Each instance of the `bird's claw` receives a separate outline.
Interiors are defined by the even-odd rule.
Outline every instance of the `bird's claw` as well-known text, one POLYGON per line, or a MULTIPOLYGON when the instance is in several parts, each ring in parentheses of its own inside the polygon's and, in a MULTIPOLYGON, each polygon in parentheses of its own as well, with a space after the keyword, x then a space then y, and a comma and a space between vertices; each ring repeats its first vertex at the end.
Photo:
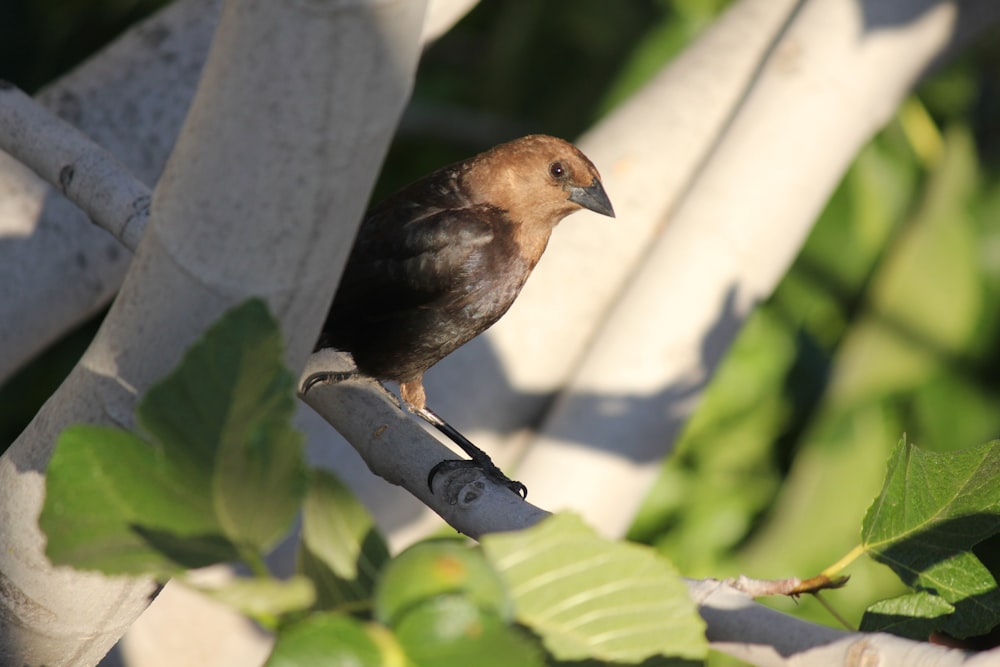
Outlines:
POLYGON ((527 489, 525 485, 518 481, 508 478, 488 457, 484 460, 464 459, 444 460, 435 465, 429 472, 427 480, 429 488, 433 494, 433 480, 440 473, 458 469, 473 468, 480 470, 490 479, 519 495, 522 499, 526 499, 527 489))
POLYGON ((351 379, 357 375, 357 371, 322 371, 310 374, 301 384, 300 393, 303 397, 315 386, 319 384, 331 384, 351 379))

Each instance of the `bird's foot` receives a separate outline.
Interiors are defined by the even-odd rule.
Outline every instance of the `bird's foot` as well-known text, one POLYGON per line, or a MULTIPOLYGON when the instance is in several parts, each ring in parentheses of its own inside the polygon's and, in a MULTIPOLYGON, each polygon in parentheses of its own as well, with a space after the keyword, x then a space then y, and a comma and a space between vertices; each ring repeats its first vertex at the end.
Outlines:
POLYGON ((506 476, 493 462, 489 455, 474 444, 427 406, 418 407, 408 405, 412 412, 434 426, 448 437, 468 455, 471 459, 445 460, 435 465, 428 474, 428 486, 433 494, 433 479, 439 472, 464 468, 476 468, 482 470, 487 477, 525 498, 527 494, 527 488, 523 484, 506 476))
POLYGON ((302 383, 299 393, 304 396, 315 386, 321 384, 333 384, 351 379, 358 375, 358 371, 354 370, 348 371, 323 371, 314 373, 308 376, 302 383))
POLYGON ((430 470, 427 480, 428 486, 433 494, 433 480, 440 473, 460 469, 474 468, 480 470, 489 478, 495 482, 509 489, 524 499, 527 494, 527 487, 520 482, 509 478, 494 464, 488 455, 482 452, 482 457, 475 457, 471 459, 458 459, 441 461, 430 470))

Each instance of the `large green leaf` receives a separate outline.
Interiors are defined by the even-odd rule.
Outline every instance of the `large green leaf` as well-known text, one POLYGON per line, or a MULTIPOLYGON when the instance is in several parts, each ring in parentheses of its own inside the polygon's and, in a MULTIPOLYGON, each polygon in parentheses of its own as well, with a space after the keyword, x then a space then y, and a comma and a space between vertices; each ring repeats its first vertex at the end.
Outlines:
POLYGON ((369 513, 350 491, 331 474, 322 470, 314 470, 310 479, 309 490, 303 505, 303 522, 298 557, 298 569, 316 584, 319 607, 330 608, 353 601, 370 599, 373 595, 375 578, 389 559, 388 548, 376 529, 369 513))
POLYGON ((934 631, 941 627, 943 618, 954 612, 955 608, 938 596, 923 591, 878 602, 869 607, 863 618, 859 629, 864 632, 888 632, 896 635, 924 641, 934 631))
POLYGON ((139 419, 151 442, 119 429, 82 426, 69 428, 60 436, 47 475, 47 492, 40 523, 48 538, 47 552, 52 562, 118 574, 149 574, 164 577, 181 570, 236 559, 240 553, 255 561, 291 525, 306 484, 300 437, 289 425, 294 407, 291 374, 282 367, 279 328, 261 301, 254 300, 230 310, 187 352, 177 370, 150 390, 139 406, 139 419))
MULTIPOLYGON (((892 568, 903 581, 917 590, 935 595, 956 608, 937 628, 958 637, 985 633, 1000 622, 1000 591, 995 578, 971 550, 975 545, 1000 531, 1000 440, 981 446, 946 454, 925 451, 902 441, 890 457, 884 487, 865 517, 862 534, 863 544, 872 557, 892 568)), ((934 602, 935 608, 921 611, 923 618, 940 616, 941 604, 934 602)))
POLYGON ((659 655, 698 659, 706 655, 705 627, 674 568, 650 548, 601 539, 575 515, 556 515, 527 530, 483 537, 482 545, 488 559, 504 577, 513 596, 518 620, 540 635, 548 650, 559 660, 593 659, 634 663, 659 655))
POLYGON ((290 426, 295 407, 293 375, 283 367, 280 329, 262 301, 254 299, 230 310, 189 349, 177 369, 149 391, 138 407, 139 423, 164 451, 173 476, 186 484, 193 495, 207 501, 227 537, 235 543, 266 551, 289 528, 305 491, 306 478, 302 452, 302 436, 290 426))
POLYGON ((60 436, 48 468, 46 496, 39 523, 47 538, 46 554, 54 564, 74 566, 83 569, 98 569, 108 574, 151 574, 164 578, 181 570, 234 559, 236 555, 232 546, 221 537, 213 516, 203 511, 200 503, 164 469, 162 453, 128 432, 112 428, 81 425, 66 429, 60 436))

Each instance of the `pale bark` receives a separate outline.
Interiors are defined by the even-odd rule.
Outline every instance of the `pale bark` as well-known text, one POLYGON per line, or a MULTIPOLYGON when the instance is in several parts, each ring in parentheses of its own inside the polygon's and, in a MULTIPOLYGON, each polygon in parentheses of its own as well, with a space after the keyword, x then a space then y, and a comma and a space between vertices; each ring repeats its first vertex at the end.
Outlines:
POLYGON ((478 0, 430 0, 428 6, 423 27, 422 40, 425 44, 435 40, 450 29, 456 23, 478 4, 478 0))
POLYGON ((44 559, 44 541, 36 523, 44 492, 43 472, 57 434, 67 425, 80 422, 131 425, 135 398, 174 366, 185 348, 227 308, 253 295, 265 297, 285 332, 286 359, 292 367, 301 366, 312 347, 328 302, 393 129, 408 96, 417 59, 424 6, 417 2, 342 2, 321 6, 242 0, 227 3, 192 108, 154 196, 152 218, 120 292, 99 333, 83 359, 0 461, 0 546, 0 664, 86 665, 96 663, 148 603, 151 581, 111 579, 52 566, 44 559))
MULTIPOLYGON (((86 215, 9 154, 0 152, 0 278, 0 382, 57 338, 105 306, 120 286, 132 256, 117 240, 89 223, 86 215)), ((126 165, 134 177, 150 186, 156 183, 190 103, 218 17, 220 0, 181 0, 128 32, 103 51, 37 95, 38 101, 80 130, 126 165)))
MULTIPOLYGON (((456 470, 435 475, 432 491, 428 483, 428 473, 440 461, 458 457, 422 427, 422 423, 402 409, 397 399, 374 380, 359 376, 340 383, 315 386, 303 399, 333 425, 355 448, 373 472, 389 482, 402 487, 443 518, 458 531, 476 539, 486 533, 514 530, 531 525, 548 514, 508 489, 488 479, 478 470, 456 470)), ((347 368, 339 354, 330 349, 314 354, 307 365, 303 378, 315 371, 347 368)))
POLYGON ((77 206, 90 220, 110 234, 130 251, 135 252, 148 220, 151 190, 139 181, 112 155, 88 139, 84 135, 21 91, 11 86, 0 86, 0 149, 15 157, 48 183, 59 187, 63 195, 77 206))
POLYGON ((856 665, 897 665, 909 667, 985 667, 996 664, 1000 654, 997 650, 981 654, 972 654, 927 643, 908 640, 887 634, 848 632, 821 626, 794 618, 755 603, 746 595, 713 580, 689 582, 690 592, 708 626, 708 635, 712 648, 759 667, 852 667, 856 665))

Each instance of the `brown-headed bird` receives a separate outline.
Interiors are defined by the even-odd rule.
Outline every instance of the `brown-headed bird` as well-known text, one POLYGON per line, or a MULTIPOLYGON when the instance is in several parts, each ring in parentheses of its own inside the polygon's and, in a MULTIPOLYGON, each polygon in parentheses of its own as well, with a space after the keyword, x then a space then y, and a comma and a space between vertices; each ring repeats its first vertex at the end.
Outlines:
MULTIPOLYGON (((408 409, 446 434, 470 456, 472 460, 444 461, 429 471, 428 486, 439 470, 470 466, 478 468, 521 495, 526 495, 525 486, 504 476, 488 456, 427 407, 422 375, 441 359, 491 326, 509 309, 545 249, 553 228, 566 216, 583 208, 614 218, 614 212, 595 167, 584 154, 568 142, 547 135, 531 135, 495 147, 476 156, 432 172, 375 206, 362 222, 316 348, 333 348, 351 353, 360 374, 400 383, 400 395, 408 409)), ((344 373, 314 373, 304 382, 303 393, 318 383, 343 379, 344 373)))

